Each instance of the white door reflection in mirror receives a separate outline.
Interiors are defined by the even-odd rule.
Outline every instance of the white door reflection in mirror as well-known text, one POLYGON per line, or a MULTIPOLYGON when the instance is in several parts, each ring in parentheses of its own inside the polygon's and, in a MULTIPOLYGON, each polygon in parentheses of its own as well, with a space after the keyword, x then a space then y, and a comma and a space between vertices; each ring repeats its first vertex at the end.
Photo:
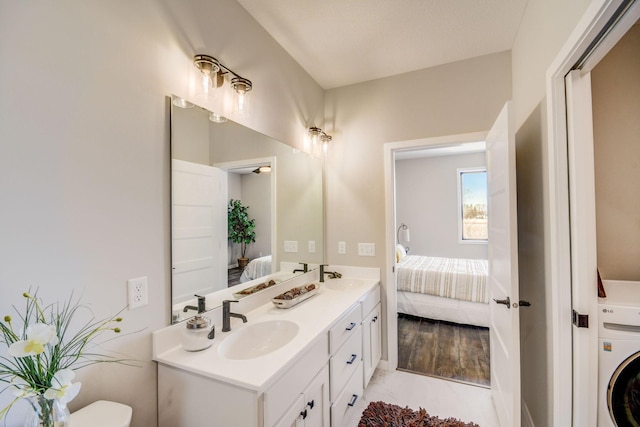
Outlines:
POLYGON ((227 198, 227 172, 214 167, 173 159, 172 164, 172 287, 174 304, 192 299, 195 294, 204 295, 227 287, 226 261, 227 257, 227 242, 226 238, 227 220, 226 202, 227 198))

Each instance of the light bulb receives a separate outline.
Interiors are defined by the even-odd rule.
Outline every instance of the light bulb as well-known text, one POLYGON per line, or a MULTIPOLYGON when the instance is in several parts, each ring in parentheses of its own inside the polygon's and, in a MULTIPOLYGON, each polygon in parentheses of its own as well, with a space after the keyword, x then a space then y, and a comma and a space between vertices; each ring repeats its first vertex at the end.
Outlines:
POLYGON ((249 114, 250 108, 250 99, 249 94, 252 89, 252 84, 249 80, 239 77, 234 77, 231 81, 231 86, 234 91, 234 113, 241 116, 249 114))

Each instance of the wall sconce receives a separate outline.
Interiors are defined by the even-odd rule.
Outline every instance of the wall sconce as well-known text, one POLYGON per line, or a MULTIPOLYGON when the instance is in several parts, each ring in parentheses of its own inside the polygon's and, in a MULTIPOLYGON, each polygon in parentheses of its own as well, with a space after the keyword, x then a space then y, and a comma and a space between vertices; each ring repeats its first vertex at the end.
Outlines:
POLYGON ((327 153, 329 143, 332 139, 332 136, 327 134, 321 129, 317 127, 310 127, 308 130, 308 134, 311 146, 310 149, 312 152, 316 152, 321 145, 323 152, 327 153))
POLYGON ((205 96, 209 95, 211 89, 215 89, 223 86, 226 78, 228 78, 230 86, 234 91, 234 113, 241 115, 248 113, 249 102, 248 95, 252 88, 252 81, 242 77, 224 65, 214 57, 207 55, 195 55, 193 60, 194 66, 202 73, 202 89, 205 96))
MULTIPOLYGON (((397 243, 401 245, 403 241, 405 242, 409 242, 410 240, 410 232, 408 226, 403 223, 398 227, 397 232, 397 243)), ((409 250, 409 247, 405 247, 406 252, 410 251, 409 250)))
POLYGON ((267 166, 261 166, 252 171, 253 173, 258 174, 263 173, 267 173, 271 172, 271 166, 269 165, 265 165, 267 166))

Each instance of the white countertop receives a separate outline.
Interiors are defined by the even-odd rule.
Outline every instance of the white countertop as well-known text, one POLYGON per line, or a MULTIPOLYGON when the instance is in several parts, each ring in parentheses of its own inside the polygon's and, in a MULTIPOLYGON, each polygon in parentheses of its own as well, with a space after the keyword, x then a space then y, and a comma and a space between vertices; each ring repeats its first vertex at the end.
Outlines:
MULTIPOLYGON (((340 279, 325 279, 316 295, 289 309, 281 309, 276 307, 268 300, 250 311, 242 311, 240 304, 231 304, 231 311, 246 314, 248 321, 245 325, 238 318, 231 318, 231 332, 221 333, 220 310, 210 312, 216 326, 216 336, 210 348, 196 352, 188 352, 180 346, 180 333, 185 324, 173 325, 153 333, 154 347, 154 360, 161 364, 169 365, 190 372, 259 392, 266 390, 282 371, 309 347, 318 337, 327 332, 334 322, 353 305, 374 288, 379 282, 378 278, 357 278, 344 276, 340 279), (288 343, 275 351, 252 359, 234 360, 223 357, 219 352, 220 345, 233 333, 253 324, 272 320, 288 320, 296 323, 300 329, 297 335, 288 343)), ((299 280, 290 281, 278 285, 279 291, 283 292, 302 283, 317 282, 317 276, 310 273, 307 277, 301 276, 299 280)))

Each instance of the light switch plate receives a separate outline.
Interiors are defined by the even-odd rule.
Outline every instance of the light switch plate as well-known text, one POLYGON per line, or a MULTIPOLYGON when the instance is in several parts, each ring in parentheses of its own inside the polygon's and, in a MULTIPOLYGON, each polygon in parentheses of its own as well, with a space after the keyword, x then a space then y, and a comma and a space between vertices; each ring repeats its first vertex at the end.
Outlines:
POLYGON ((298 251, 298 242, 296 241, 284 241, 284 252, 295 253, 299 252, 298 251))
POLYGON ((358 243, 358 255, 361 256, 375 256, 375 243, 358 243))

